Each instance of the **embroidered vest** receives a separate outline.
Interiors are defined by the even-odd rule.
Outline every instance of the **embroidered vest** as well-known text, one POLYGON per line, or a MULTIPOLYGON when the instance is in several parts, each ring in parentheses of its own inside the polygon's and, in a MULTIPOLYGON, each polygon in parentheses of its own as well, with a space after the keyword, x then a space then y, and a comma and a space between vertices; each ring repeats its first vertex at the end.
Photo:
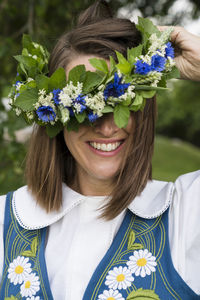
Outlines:
MULTIPOLYGON (((194 293, 174 269, 170 253, 168 237, 168 210, 162 215, 154 219, 144 219, 137 216, 128 210, 120 228, 111 246, 97 267, 86 289, 83 300, 156 300, 160 299, 165 300, 177 299, 181 300, 193 300, 200 299, 200 296, 194 293)), ((46 228, 35 230, 28 230, 21 227, 14 216, 12 209, 12 193, 8 193, 6 201, 4 235, 4 262, 3 275, 0 290, 0 300, 14 300, 18 299, 37 300, 53 300, 48 277, 44 253, 45 247, 46 228)))

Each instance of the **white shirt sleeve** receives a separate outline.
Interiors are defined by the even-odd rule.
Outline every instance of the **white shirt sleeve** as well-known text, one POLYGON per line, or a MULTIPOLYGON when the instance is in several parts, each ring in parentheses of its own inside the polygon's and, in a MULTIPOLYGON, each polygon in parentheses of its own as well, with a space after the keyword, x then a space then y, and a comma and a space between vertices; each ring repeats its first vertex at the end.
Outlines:
POLYGON ((180 176, 175 182, 175 187, 173 201, 170 208, 169 219, 169 241, 171 250, 171 254, 174 266, 180 275, 197 294, 200 294, 199 274, 200 266, 200 171, 190 173, 180 176))
POLYGON ((6 196, 0 196, 0 283, 1 281, 1 280, 3 269, 4 251, 3 238, 4 221, 4 217, 5 207, 6 196))

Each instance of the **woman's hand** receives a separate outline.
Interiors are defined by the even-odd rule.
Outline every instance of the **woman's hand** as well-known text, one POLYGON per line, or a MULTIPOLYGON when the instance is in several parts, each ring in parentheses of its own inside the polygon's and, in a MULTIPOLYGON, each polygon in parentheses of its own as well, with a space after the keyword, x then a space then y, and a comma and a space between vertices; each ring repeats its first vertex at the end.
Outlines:
MULTIPOLYGON (((180 72, 182 80, 183 79, 188 79, 196 81, 200 81, 200 37, 192 34, 185 30, 184 28, 180 27, 174 27, 174 30, 171 35, 171 40, 174 45, 175 49, 175 57, 176 65, 180 72)), ((162 31, 166 29, 166 26, 161 26, 157 28, 162 31)))

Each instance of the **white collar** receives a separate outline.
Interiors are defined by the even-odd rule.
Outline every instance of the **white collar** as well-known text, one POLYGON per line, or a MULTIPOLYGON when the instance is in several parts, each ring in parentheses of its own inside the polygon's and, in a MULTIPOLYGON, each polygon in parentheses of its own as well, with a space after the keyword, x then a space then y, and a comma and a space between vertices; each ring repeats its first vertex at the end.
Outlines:
MULTIPOLYGON (((75 207, 87 199, 93 199, 94 201, 90 201, 90 203, 95 203, 95 199, 99 204, 99 201, 103 201, 104 197, 90 197, 84 196, 76 192, 64 184, 63 185, 63 203, 62 207, 59 211, 55 211, 48 213, 37 204, 35 199, 25 186, 19 189, 14 193, 13 200, 12 204, 14 213, 16 218, 19 223, 23 228, 32 230, 42 228, 50 225, 54 223, 60 219, 75 207)), ((173 184, 165 182, 152 180, 154 181, 149 181, 147 185, 141 194, 141 195, 136 197, 128 207, 133 213, 141 217, 146 218, 154 218, 162 214, 169 206, 171 202, 173 190, 173 184)))

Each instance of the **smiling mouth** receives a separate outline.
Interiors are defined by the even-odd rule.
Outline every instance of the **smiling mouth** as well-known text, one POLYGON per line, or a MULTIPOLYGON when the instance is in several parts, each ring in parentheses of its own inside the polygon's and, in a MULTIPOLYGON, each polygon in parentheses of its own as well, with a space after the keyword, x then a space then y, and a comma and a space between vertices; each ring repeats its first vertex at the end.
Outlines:
POLYGON ((108 143, 104 144, 106 143, 89 142, 90 146, 97 150, 99 150, 105 152, 110 152, 115 150, 120 147, 120 145, 125 141, 123 140, 121 141, 120 141, 112 143, 108 143))

